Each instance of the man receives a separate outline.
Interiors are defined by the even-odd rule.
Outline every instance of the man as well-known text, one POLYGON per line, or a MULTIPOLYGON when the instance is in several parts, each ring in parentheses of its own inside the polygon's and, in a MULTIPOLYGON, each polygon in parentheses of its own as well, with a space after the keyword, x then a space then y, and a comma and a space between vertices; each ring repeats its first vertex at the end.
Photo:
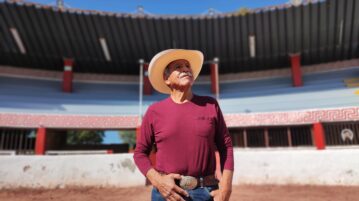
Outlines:
POLYGON ((198 50, 169 49, 161 52, 154 56, 149 65, 149 78, 152 85, 159 92, 169 94, 169 97, 150 106, 145 114, 141 127, 141 135, 137 142, 134 157, 135 162, 139 169, 150 181, 154 187, 152 194, 152 201, 169 200, 167 201, 182 200, 209 201, 213 200, 228 201, 231 193, 234 161, 232 143, 222 113, 216 100, 210 97, 198 96, 192 93, 191 88, 201 69, 203 62, 203 54, 198 50), (221 165, 223 172, 219 182, 214 176, 216 166, 215 161, 215 149, 219 150, 221 165), (149 154, 155 142, 157 148, 156 161, 156 167, 152 167, 149 158, 149 154))

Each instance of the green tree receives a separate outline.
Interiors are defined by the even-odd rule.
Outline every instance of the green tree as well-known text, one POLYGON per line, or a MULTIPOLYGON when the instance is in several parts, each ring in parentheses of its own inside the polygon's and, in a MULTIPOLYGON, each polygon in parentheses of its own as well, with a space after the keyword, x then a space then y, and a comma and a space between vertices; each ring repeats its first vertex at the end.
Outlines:
POLYGON ((119 136, 122 140, 124 142, 128 144, 129 144, 129 148, 132 149, 133 149, 136 142, 136 131, 134 130, 121 130, 123 131, 119 131, 119 136))
POLYGON ((104 131, 88 130, 76 130, 72 131, 68 131, 67 136, 67 144, 99 144, 102 142, 103 142, 104 135, 104 131))
POLYGON ((250 9, 245 7, 241 7, 236 13, 238 15, 239 15, 243 16, 248 14, 252 12, 251 11, 250 9))

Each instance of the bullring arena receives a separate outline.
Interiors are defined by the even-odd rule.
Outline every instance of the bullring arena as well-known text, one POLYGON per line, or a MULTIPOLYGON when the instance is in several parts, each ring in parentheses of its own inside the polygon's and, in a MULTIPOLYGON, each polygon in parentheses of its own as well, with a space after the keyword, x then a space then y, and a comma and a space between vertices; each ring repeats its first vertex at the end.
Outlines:
MULTIPOLYGON (((152 89, 147 76, 148 61, 159 51, 170 48, 197 49, 203 51, 206 61, 193 89, 195 93, 216 97, 220 105, 233 142, 235 167, 231 200, 251 201, 290 200, 332 201, 358 200, 359 194, 359 36, 359 2, 354 0, 328 0, 324 1, 304 1, 300 4, 288 4, 252 10, 242 13, 213 13, 206 15, 154 15, 143 13, 132 14, 82 10, 43 5, 20 1, 0 1, 0 200, 13 201, 71 200, 76 201, 109 200, 149 200, 151 187, 134 164, 132 149, 126 144, 71 145, 66 143, 69 131, 96 130, 138 131, 142 117, 149 105, 166 97, 152 89)), ((155 165, 155 149, 151 154, 151 160, 155 165)))

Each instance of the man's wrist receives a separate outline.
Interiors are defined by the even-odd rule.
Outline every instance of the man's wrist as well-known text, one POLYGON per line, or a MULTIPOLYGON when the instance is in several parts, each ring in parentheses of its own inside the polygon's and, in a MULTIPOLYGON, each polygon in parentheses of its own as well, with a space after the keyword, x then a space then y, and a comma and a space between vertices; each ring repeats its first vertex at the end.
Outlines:
POLYGON ((230 187, 221 187, 220 190, 224 192, 231 192, 232 190, 232 188, 230 187))
POLYGON ((151 183, 155 188, 158 188, 159 182, 161 180, 162 176, 160 173, 155 170, 156 169, 151 168, 147 173, 146 176, 151 183))
POLYGON ((226 194, 230 194, 232 191, 232 186, 223 186, 223 185, 219 187, 220 192, 226 194))

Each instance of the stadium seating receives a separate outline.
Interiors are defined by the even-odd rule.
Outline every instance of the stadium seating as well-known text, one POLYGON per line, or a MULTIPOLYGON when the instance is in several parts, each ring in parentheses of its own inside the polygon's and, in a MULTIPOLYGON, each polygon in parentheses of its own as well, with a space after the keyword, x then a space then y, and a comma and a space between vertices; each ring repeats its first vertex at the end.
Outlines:
MULTIPOLYGON (((238 113, 261 112, 284 111, 323 108, 330 108, 356 106, 358 103, 358 97, 355 93, 356 88, 348 88, 342 80, 358 76, 358 67, 349 68, 349 69, 303 75, 304 87, 292 87, 291 79, 287 77, 226 82, 222 82, 220 86, 220 103, 224 113, 238 113)), ((1 77, 0 90, 0 112, 38 113, 61 114, 131 115, 138 113, 138 84, 109 84, 81 83, 75 82, 74 87, 74 93, 70 94, 63 93, 60 88, 61 84, 59 81, 42 80, 6 77, 1 77)), ((213 96, 210 92, 210 86, 207 84, 199 83, 194 86, 194 93, 213 96)), ((149 105, 157 100, 165 98, 167 96, 157 93, 150 96, 144 96, 144 111, 149 105)))

